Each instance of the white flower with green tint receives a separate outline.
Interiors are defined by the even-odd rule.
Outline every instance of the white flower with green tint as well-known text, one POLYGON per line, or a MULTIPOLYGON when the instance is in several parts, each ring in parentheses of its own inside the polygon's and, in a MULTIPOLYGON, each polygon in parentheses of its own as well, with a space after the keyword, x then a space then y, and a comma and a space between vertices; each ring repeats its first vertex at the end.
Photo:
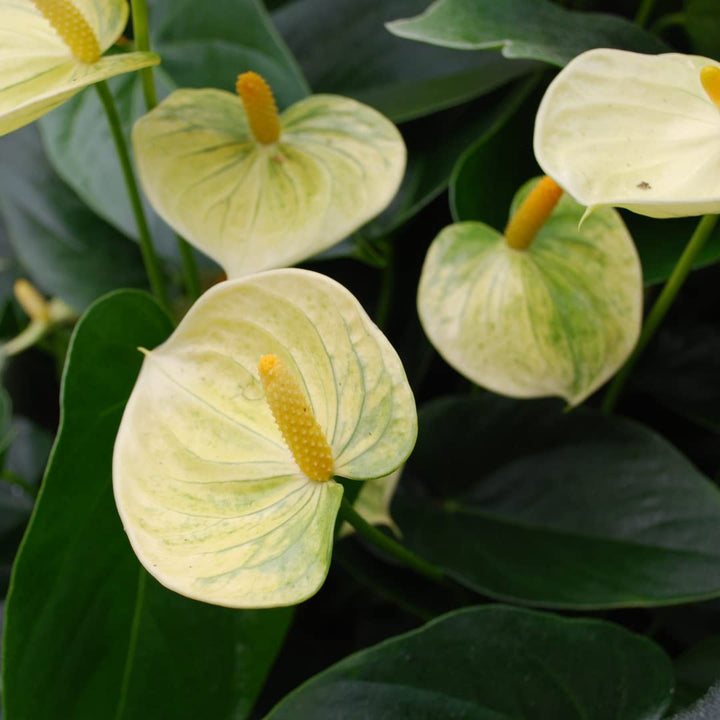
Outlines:
POLYGON ((270 89, 259 75, 247 72, 238 78, 238 95, 214 89, 188 89, 176 91, 134 126, 133 141, 141 182, 152 205, 173 228, 222 266, 230 279, 259 271, 294 264, 337 243, 385 208, 396 193, 404 171, 406 153, 404 143, 396 127, 377 111, 350 98, 319 94, 301 100, 279 115, 270 89))
POLYGON ((580 203, 589 207, 616 206, 657 218, 720 213, 720 62, 703 57, 675 54, 651 56, 611 49, 596 49, 579 55, 564 68, 549 86, 537 114, 534 143, 536 156, 540 166, 580 203))
POLYGON ((592 214, 578 227, 585 208, 570 200, 550 178, 526 184, 516 195, 505 235, 480 222, 461 222, 445 228, 431 245, 422 271, 417 304, 423 327, 433 345, 449 364, 475 383, 501 394, 522 398, 556 395, 565 398, 572 406, 582 401, 616 372, 634 348, 640 330, 642 303, 642 269, 632 240, 617 212, 606 207, 592 214))
POLYGON ((407 458, 416 440, 417 421, 413 397, 397 354, 351 294, 332 279, 307 271, 293 269, 272 271, 218 285, 199 299, 166 343, 148 353, 122 420, 114 452, 114 488, 117 505, 132 547, 147 570, 170 589, 199 600, 234 607, 265 607, 295 604, 314 594, 323 582, 329 567, 335 521, 344 488, 332 478, 372 479, 389 474, 407 458))
POLYGON ((126 0, 0 0, 0 136, 29 123, 53 109, 87 86, 116 75, 157 64, 160 58, 153 53, 139 52, 101 56, 119 38, 127 22, 129 9, 126 0))

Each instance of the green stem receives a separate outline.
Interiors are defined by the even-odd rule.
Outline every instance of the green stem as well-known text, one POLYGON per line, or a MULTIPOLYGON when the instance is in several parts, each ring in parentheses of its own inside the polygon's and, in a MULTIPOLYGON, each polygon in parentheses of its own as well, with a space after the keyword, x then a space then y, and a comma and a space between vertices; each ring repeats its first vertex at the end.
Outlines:
POLYGON ((655 0, 642 0, 635 17, 634 22, 641 27, 644 27, 648 20, 653 8, 655 0))
MULTIPOLYGON (((184 281, 189 295, 193 302, 201 295, 199 274, 194 255, 191 248, 185 239, 177 235, 178 248, 183 270, 184 281)), ((151 52, 150 44, 147 5, 145 0, 131 0, 134 37, 137 50, 147 52, 151 52)), ((158 103, 153 71, 153 67, 147 67, 140 70, 146 108, 149 112, 156 107, 158 103)))
POLYGON ((607 414, 611 413, 616 406, 618 399, 635 364, 673 303, 687 276, 690 272, 699 253, 712 233, 718 220, 718 215, 706 215, 701 219, 658 298, 647 316, 638 342, 634 350, 611 384, 604 398, 602 405, 602 411, 607 414))
MULTIPOLYGON (((138 51, 146 52, 150 52, 150 45, 148 23, 147 8, 145 0, 131 0, 133 28, 135 46, 138 51)), ((148 111, 154 108, 157 104, 157 96, 152 67, 146 67, 139 70, 142 84, 146 107, 148 111)))
POLYGON ((444 582, 443 574, 439 569, 423 560, 370 524, 357 513, 347 499, 342 498, 339 514, 342 520, 346 521, 360 534, 388 555, 394 558, 410 568, 436 582, 444 582))
POLYGON ((125 140, 119 116, 111 91, 105 81, 101 81, 95 84, 98 93, 106 113, 121 166, 136 222, 140 240, 140 247, 147 275, 153 292, 158 300, 170 312, 170 307, 161 267, 153 245, 128 150, 125 140))

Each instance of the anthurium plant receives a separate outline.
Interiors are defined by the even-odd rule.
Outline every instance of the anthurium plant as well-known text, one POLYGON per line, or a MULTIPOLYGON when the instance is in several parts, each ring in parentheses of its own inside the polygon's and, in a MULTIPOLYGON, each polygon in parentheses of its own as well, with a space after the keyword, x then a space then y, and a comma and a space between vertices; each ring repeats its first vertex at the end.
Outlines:
POLYGON ((467 718, 490 720, 704 720, 720 718, 720 232, 720 4, 712 0, 401 0, 152 0, 0 0, 0 594, 4 610, 0 695, 4 720, 377 720, 467 718))

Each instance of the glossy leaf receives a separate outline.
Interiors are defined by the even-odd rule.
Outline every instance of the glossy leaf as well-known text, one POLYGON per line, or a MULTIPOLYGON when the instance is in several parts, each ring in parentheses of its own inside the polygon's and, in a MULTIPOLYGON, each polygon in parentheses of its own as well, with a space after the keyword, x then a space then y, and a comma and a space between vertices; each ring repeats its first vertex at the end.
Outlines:
POLYGON ((281 115, 282 133, 278 141, 267 145, 254 140, 240 97, 220 90, 178 90, 134 126, 133 145, 143 187, 155 209, 183 236, 218 262, 230 278, 293 264, 333 245, 386 207, 399 187, 405 165, 405 145, 396 127, 372 108, 340 96, 314 95, 293 105, 281 115))
POLYGON ((720 492, 666 441, 640 424, 579 409, 564 414, 556 403, 511 401, 488 395, 447 399, 430 404, 421 412, 418 445, 407 465, 391 511, 406 544, 425 559, 445 568, 452 577, 486 595, 537 605, 572 608, 627 607, 686 602, 720 595, 720 492))
POLYGON ((481 96, 530 71, 535 65, 525 62, 511 62, 495 54, 463 54, 437 48, 404 42, 388 33, 383 24, 403 13, 411 14, 421 11, 428 0, 395 0, 391 3, 380 0, 293 0, 273 14, 273 19, 306 73, 314 92, 338 94, 355 98, 374 107, 397 123, 418 118, 481 96))
POLYGON ((493 0, 436 0, 420 16, 388 23, 388 30, 401 37, 456 49, 471 50, 500 49, 508 58, 528 58, 562 66, 583 51, 596 47, 622 48, 651 53, 667 49, 661 41, 625 19, 610 15, 568 10, 546 0, 504 0, 500 3, 493 0))
POLYGON ((167 591, 147 576, 134 557, 114 507, 110 475, 112 448, 120 417, 142 360, 137 345, 152 347, 163 340, 172 328, 168 319, 149 296, 135 291, 122 291, 98 301, 81 320, 74 335, 63 382, 61 427, 31 524, 16 562, 7 606, 3 666, 3 697, 7 719, 44 720, 50 717, 86 720, 152 717, 157 720, 189 720, 207 714, 219 720, 232 720, 247 714, 282 641, 289 616, 284 612, 236 612, 200 605, 167 591))
POLYGON ((546 614, 502 606, 485 606, 452 612, 408 634, 393 638, 345 659, 308 681, 284 700, 267 716, 267 720, 336 720, 363 720, 371 717, 375 720, 458 718, 473 720, 576 720, 659 720, 670 699, 673 682, 669 660, 661 649, 648 640, 610 623, 593 620, 569 620, 546 614))
MULTIPOLYGON (((158 64, 161 59, 153 53, 144 52, 110 55, 88 63, 78 59, 32 0, 0 0, 0 136, 29 123, 58 106, 87 86, 114 76, 158 64)), ((126 24, 129 7, 126 0, 74 0, 74 7, 78 9, 88 24, 100 51, 104 52, 118 39, 126 24)))
MULTIPOLYGON (((564 195, 527 250, 513 250, 500 233, 485 224, 474 222, 457 223, 444 229, 430 247, 423 267, 418 294, 418 310, 425 332, 442 357, 461 374, 484 387, 515 398, 558 395, 574 406, 583 400, 615 373, 632 351, 640 330, 642 299, 642 279, 635 247, 617 212, 607 209, 590 217, 578 228, 585 209, 564 195)), ((518 192, 510 216, 537 182, 532 180, 518 192)))
POLYGON ((551 83, 538 110, 534 140, 535 153, 540 166, 580 203, 589 207, 616 206, 655 218, 678 217, 720 212, 720 166, 714 160, 720 153, 720 112, 701 85, 700 74, 705 65, 720 68, 720 62, 703 57, 675 54, 652 56, 607 49, 596 49, 577 57, 551 83))
MULTIPOLYGON (((279 102, 283 107, 307 94, 307 87, 293 60, 273 29, 259 0, 214 0, 197 13, 195 0, 156 0, 149 4, 151 40, 152 47, 164 60, 155 75, 162 95, 182 86, 233 88, 238 73, 252 69, 261 73, 274 87, 279 102)), ((109 128, 101 104, 93 91, 78 96, 41 121, 41 129, 49 156, 57 172, 94 211, 126 235, 138 239, 137 229, 109 128)), ((133 123, 146 113, 140 78, 137 73, 119 78, 111 83, 128 141, 133 123)), ((157 216, 150 212, 150 224, 159 251, 167 257, 177 254, 175 237, 157 216)))
POLYGON ((55 174, 44 156, 36 128, 26 128, 0 140, 0 205, 14 251, 24 269, 46 294, 59 297, 77 310, 81 310, 107 291, 124 286, 144 286, 146 282, 140 251, 123 236, 93 214, 55 174))
POLYGON ((278 356, 298 380, 312 412, 332 450, 335 475, 352 479, 369 479, 389 474, 408 457, 417 435, 414 400, 395 352, 349 291, 323 275, 301 270, 278 270, 219 284, 197 302, 168 341, 148 355, 124 416, 116 446, 114 464, 115 497, 131 543, 146 568, 165 585, 196 599, 234 607, 261 607, 294 604, 314 594, 325 579, 329 566, 335 520, 343 487, 332 480, 321 482, 309 479, 298 467, 275 421, 259 378, 258 361, 269 353, 278 356))

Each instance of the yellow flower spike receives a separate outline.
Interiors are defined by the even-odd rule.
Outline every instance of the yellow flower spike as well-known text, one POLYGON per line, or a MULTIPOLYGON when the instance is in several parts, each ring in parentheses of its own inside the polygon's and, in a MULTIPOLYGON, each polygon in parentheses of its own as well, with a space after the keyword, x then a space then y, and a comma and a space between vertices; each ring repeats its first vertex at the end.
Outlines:
POLYGON ((35 120, 53 109, 87 86, 122 73, 157 64, 160 58, 152 53, 138 52, 101 56, 120 36, 127 22, 129 10, 127 0, 0 0, 0 136, 35 120))
POLYGON ((504 234, 505 240, 510 247, 516 250, 526 250, 551 214, 564 191, 550 177, 545 176, 533 189, 520 206, 507 225, 504 234))
POLYGON ((348 290, 321 274, 286 268, 218 284, 198 299, 167 342, 147 354, 118 431, 113 460, 113 483, 117 506, 130 542, 144 567, 165 586, 195 599, 233 607, 268 607, 298 603, 314 594, 322 584, 329 568, 336 517, 344 489, 331 475, 363 481, 391 474, 407 458, 415 442, 417 423, 414 401, 397 354, 348 290), (308 439, 307 451, 302 450, 303 431, 308 439))
POLYGON ((80 11, 70 0, 32 0, 36 6, 46 18, 61 38, 69 47, 76 58, 86 63, 94 63, 99 59, 101 52, 97 38, 80 11))
POLYGON ((266 81, 258 74, 254 72, 247 72, 238 76, 236 87, 237 92, 243 103, 251 131, 258 142, 265 144, 275 143, 279 139, 281 132, 281 123, 273 93, 266 81))
POLYGON ((720 68, 708 65, 701 69, 700 78, 703 88, 716 107, 720 110, 720 68))
POLYGON ((535 126, 534 147, 537 160, 544 172, 555 179, 576 201, 590 208, 609 206, 622 207, 647 216, 661 218, 720 213, 720 115, 717 104, 720 91, 720 62, 704 57, 676 54, 647 55, 612 49, 594 49, 577 56, 557 75, 548 88, 538 110, 535 126))
POLYGON ((377 111, 352 99, 331 95, 315 95, 302 99, 277 116, 271 91, 255 72, 240 75, 237 94, 211 89, 178 89, 134 125, 132 139, 141 183, 153 207, 174 229, 221 265, 231 280, 263 270, 295 264, 334 245, 383 210, 396 194, 404 172, 406 155, 404 142, 396 127, 377 111))
POLYGON ((268 354, 261 358, 258 367, 266 398, 276 422, 300 470, 311 480, 323 482, 332 478, 334 465, 332 451, 297 381, 292 375, 287 367, 276 355, 268 354))
MULTIPOLYGON (((418 309, 423 328, 435 348, 452 367, 474 382, 500 394, 522 398, 558 395, 573 406, 583 401, 622 366, 635 345, 640 331, 643 289, 640 263, 634 244, 617 211, 602 207, 579 224, 585 210, 566 194, 561 196, 526 250, 518 253, 497 230, 478 222, 460 222, 445 228, 431 244, 422 271, 418 294, 418 309)), ((526 206, 538 181, 530 181, 517 192, 512 209, 526 206)), ((550 198, 559 194, 551 187, 550 198)), ((547 186, 540 196, 547 197, 547 186)))

